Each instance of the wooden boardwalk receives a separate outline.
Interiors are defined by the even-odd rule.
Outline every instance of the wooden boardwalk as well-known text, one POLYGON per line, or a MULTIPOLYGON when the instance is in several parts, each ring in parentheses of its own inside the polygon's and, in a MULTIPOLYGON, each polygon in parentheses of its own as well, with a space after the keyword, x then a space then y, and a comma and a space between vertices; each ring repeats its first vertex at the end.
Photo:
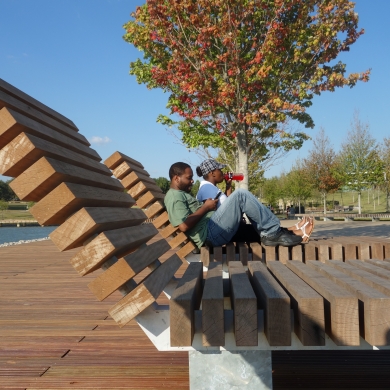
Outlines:
MULTIPOLYGON (((103 302, 98 302, 86 286, 96 275, 89 275, 82 278, 76 273, 68 261, 73 251, 62 253, 48 240, 34 243, 0 248, 0 389, 173 389, 189 389, 188 352, 158 352, 137 324, 133 321, 121 329, 109 318, 106 310, 119 299, 114 295, 103 302)), ((343 389, 347 388, 374 389, 388 389, 390 381, 390 351, 276 351, 272 353, 274 389, 293 389, 298 388, 315 389, 343 389)), ((160 303, 167 303, 164 298, 160 298, 160 303)))

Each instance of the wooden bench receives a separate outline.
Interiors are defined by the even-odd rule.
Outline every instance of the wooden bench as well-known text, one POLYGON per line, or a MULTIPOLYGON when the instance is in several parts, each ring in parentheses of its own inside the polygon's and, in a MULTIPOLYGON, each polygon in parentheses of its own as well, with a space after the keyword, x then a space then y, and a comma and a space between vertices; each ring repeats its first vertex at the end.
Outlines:
MULTIPOLYGON (((108 312, 120 327, 135 319, 159 350, 189 350, 191 362, 201 357, 206 364, 214 364, 216 350, 234 360, 243 350, 264 367, 265 377, 257 374, 259 381, 269 385, 271 376, 270 351, 276 349, 371 349, 390 345, 390 253, 390 241, 371 237, 340 237, 312 240, 307 244, 293 247, 265 247, 257 243, 231 243, 223 247, 203 248, 198 256, 193 254, 194 244, 182 233, 170 224, 162 202, 164 195, 141 163, 117 151, 103 162, 71 121, 0 79, 0 174, 16 177, 10 185, 21 200, 38 202, 29 210, 41 225, 58 225, 50 237, 61 251, 80 248, 71 260, 72 267, 82 276, 101 269, 97 276, 88 286, 98 300, 103 300, 118 289, 124 295, 108 312), (156 306, 155 301, 163 291, 170 299, 170 307, 156 306), (147 268, 149 275, 137 284, 134 278, 147 268), (159 258, 173 248, 176 252, 162 263, 159 258), (185 263, 184 275, 176 280, 175 273, 185 263), (149 240, 159 233, 163 238, 150 245, 149 240)), ((190 375, 200 381, 199 374, 194 372, 190 363, 190 375)))

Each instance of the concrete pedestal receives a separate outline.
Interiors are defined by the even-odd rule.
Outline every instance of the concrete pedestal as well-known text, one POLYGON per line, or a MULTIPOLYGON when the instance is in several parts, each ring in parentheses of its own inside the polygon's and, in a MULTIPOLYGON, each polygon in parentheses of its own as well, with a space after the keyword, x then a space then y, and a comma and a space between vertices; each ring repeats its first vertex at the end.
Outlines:
POLYGON ((194 390, 255 390, 272 389, 272 372, 271 351, 251 350, 247 351, 189 351, 190 390, 194 390))

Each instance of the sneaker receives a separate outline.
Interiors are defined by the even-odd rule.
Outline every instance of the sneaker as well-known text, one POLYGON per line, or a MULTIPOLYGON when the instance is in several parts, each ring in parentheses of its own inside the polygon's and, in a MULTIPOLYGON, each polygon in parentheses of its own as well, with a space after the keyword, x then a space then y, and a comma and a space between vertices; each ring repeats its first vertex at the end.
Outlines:
POLYGON ((302 241, 302 237, 300 236, 295 235, 291 232, 286 229, 282 228, 281 228, 280 232, 276 235, 271 237, 261 237, 261 241, 263 245, 268 246, 272 246, 274 247, 279 245, 288 247, 289 246, 294 246, 300 244, 302 241))

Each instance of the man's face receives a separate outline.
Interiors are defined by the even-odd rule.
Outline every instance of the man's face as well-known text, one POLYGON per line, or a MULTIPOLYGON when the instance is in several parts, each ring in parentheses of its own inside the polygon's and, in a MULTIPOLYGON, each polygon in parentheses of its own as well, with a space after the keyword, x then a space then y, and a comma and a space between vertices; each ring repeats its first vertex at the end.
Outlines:
POLYGON ((175 182, 178 189, 184 191, 188 193, 191 191, 192 186, 194 182, 193 177, 193 172, 191 168, 186 168, 184 172, 181 176, 175 176, 175 182))

